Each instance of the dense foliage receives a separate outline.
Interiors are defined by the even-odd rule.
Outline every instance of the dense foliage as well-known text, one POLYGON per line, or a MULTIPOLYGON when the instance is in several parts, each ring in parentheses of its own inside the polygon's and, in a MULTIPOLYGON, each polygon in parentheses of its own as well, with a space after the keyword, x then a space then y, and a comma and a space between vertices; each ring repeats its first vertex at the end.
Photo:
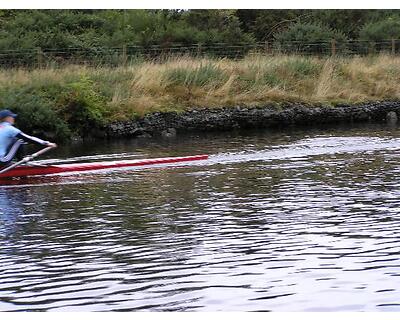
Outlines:
POLYGON ((370 40, 379 41, 383 39, 400 39, 400 19, 396 19, 389 17, 387 19, 375 22, 368 23, 361 29, 360 34, 361 39, 366 40, 370 40))
POLYGON ((331 30, 349 39, 399 36, 397 32, 389 32, 392 24, 396 29, 400 16, 399 10, 226 10, 130 10, 0 10, 0 50, 30 49, 39 47, 48 49, 56 48, 120 47, 124 45, 148 45, 152 44, 165 45, 172 43, 190 44, 195 43, 211 44, 216 43, 230 43, 262 41, 285 37, 280 34, 293 30, 295 26, 307 26, 312 30, 320 29, 331 30))
POLYGON ((95 88, 93 81, 86 77, 83 77, 66 82, 62 81, 50 83, 49 81, 40 82, 34 76, 29 83, 21 86, 11 83, 8 85, 3 85, 0 91, 0 104, 1 108, 9 108, 18 114, 18 126, 25 131, 51 139, 55 139, 60 141, 69 139, 73 137, 84 137, 92 134, 92 132, 100 128, 104 123, 107 113, 105 109, 107 104, 106 97, 100 94, 95 88))
POLYGON ((333 30, 328 27, 323 25, 304 23, 298 23, 293 25, 286 30, 278 34, 276 38, 276 43, 292 51, 297 50, 304 50, 307 46, 311 45, 314 51, 323 51, 327 43, 329 44, 329 41, 333 39, 341 43, 347 40, 344 34, 335 30, 333 30))

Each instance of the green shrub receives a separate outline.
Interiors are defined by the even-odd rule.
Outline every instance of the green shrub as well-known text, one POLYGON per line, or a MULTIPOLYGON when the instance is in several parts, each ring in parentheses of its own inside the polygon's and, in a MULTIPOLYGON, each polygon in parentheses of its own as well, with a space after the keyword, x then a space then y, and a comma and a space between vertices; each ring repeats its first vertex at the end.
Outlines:
POLYGON ((277 34, 275 34, 276 42, 280 49, 294 51, 298 50, 301 51, 307 51, 311 53, 330 51, 330 41, 334 38, 337 42, 337 47, 343 49, 346 41, 346 36, 340 32, 329 28, 329 27, 317 24, 305 23, 297 23, 288 28, 287 30, 277 34))
POLYGON ((84 137, 90 135, 92 131, 100 128, 106 123, 106 97, 97 92, 96 88, 93 81, 85 76, 77 80, 72 78, 69 82, 50 83, 41 81, 32 82, 18 89, 14 84, 0 90, 0 108, 8 108, 18 113, 18 127, 29 134, 35 134, 47 136, 51 139, 64 140, 70 139, 73 137, 84 137))
POLYGON ((381 21, 376 22, 368 23, 361 28, 360 33, 360 38, 364 40, 379 41, 387 39, 400 39, 400 20, 397 18, 393 18, 391 17, 381 21))
POLYGON ((21 89, 11 88, 0 90, 0 102, 1 108, 9 108, 18 114, 16 126, 28 134, 37 135, 48 139, 61 141, 66 140, 71 138, 71 131, 67 123, 57 114, 51 101, 34 91, 26 90, 26 88, 21 89))
POLYGON ((67 84, 63 91, 57 99, 57 107, 64 120, 70 125, 71 129, 74 133, 84 137, 90 133, 92 129, 99 129, 105 122, 105 109, 106 103, 105 98, 96 92, 93 81, 88 78, 84 77, 78 81, 67 84))

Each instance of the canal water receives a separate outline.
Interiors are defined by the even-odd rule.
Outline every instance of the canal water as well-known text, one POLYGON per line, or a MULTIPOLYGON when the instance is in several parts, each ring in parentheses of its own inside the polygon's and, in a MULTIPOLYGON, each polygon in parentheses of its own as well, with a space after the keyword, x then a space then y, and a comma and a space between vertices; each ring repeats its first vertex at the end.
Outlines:
POLYGON ((358 127, 261 131, 182 135, 168 139, 130 140, 77 144, 59 148, 42 162, 107 160, 210 154, 209 160, 185 164, 113 170, 8 181, 0 185, 0 311, 341 311, 400 311, 400 130, 391 127, 370 125, 358 127))

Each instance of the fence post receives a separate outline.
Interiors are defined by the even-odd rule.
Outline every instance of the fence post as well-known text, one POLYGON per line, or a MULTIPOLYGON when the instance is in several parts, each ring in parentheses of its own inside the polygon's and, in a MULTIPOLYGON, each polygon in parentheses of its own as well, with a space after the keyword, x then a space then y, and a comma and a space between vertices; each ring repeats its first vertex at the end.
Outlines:
POLYGON ((122 62, 123 66, 126 66, 127 64, 127 46, 124 44, 122 48, 122 62))
POLYGON ((267 55, 269 52, 269 42, 267 41, 265 41, 264 46, 264 50, 267 55))
POLYGON ((201 57, 202 51, 202 45, 203 44, 199 43, 197 45, 197 54, 200 58, 201 57))
POLYGON ((335 56, 336 54, 336 41, 337 40, 333 39, 331 41, 331 56, 335 56))
POLYGON ((274 54, 278 54, 278 55, 282 54, 282 43, 280 42, 279 41, 275 50, 274 48, 274 54))
POLYGON ((37 68, 42 68, 43 64, 43 53, 40 47, 38 47, 37 50, 37 68))
POLYGON ((371 55, 375 53, 375 42, 369 42, 369 47, 368 51, 369 55, 371 55))
POLYGON ((395 39, 392 39, 392 55, 395 55, 395 49, 396 51, 395 44, 395 39))

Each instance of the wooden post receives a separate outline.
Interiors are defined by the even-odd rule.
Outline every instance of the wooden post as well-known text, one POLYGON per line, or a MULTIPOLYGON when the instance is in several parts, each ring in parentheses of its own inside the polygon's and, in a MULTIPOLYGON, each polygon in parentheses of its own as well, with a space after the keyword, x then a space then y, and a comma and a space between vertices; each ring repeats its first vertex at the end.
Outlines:
POLYGON ((202 45, 203 44, 199 43, 197 45, 197 54, 200 58, 201 57, 202 51, 202 45))
POLYGON ((267 41, 265 41, 264 46, 264 51, 267 55, 269 52, 269 42, 267 41))
POLYGON ((282 45, 279 41, 276 46, 276 48, 274 44, 274 48, 273 53, 276 54, 280 55, 282 52, 282 45))
POLYGON ((123 66, 126 66, 127 64, 127 46, 125 45, 123 45, 122 50, 122 62, 123 66))
POLYGON ((337 40, 333 39, 331 41, 331 56, 335 56, 336 54, 336 41, 337 40))
POLYGON ((38 47, 37 50, 37 68, 42 68, 43 64, 43 53, 40 47, 38 47))
POLYGON ((395 49, 396 42, 395 44, 395 39, 392 39, 392 55, 395 55, 396 47, 395 49))
POLYGON ((375 42, 369 42, 369 48, 368 52, 370 56, 371 55, 375 53, 375 42))

